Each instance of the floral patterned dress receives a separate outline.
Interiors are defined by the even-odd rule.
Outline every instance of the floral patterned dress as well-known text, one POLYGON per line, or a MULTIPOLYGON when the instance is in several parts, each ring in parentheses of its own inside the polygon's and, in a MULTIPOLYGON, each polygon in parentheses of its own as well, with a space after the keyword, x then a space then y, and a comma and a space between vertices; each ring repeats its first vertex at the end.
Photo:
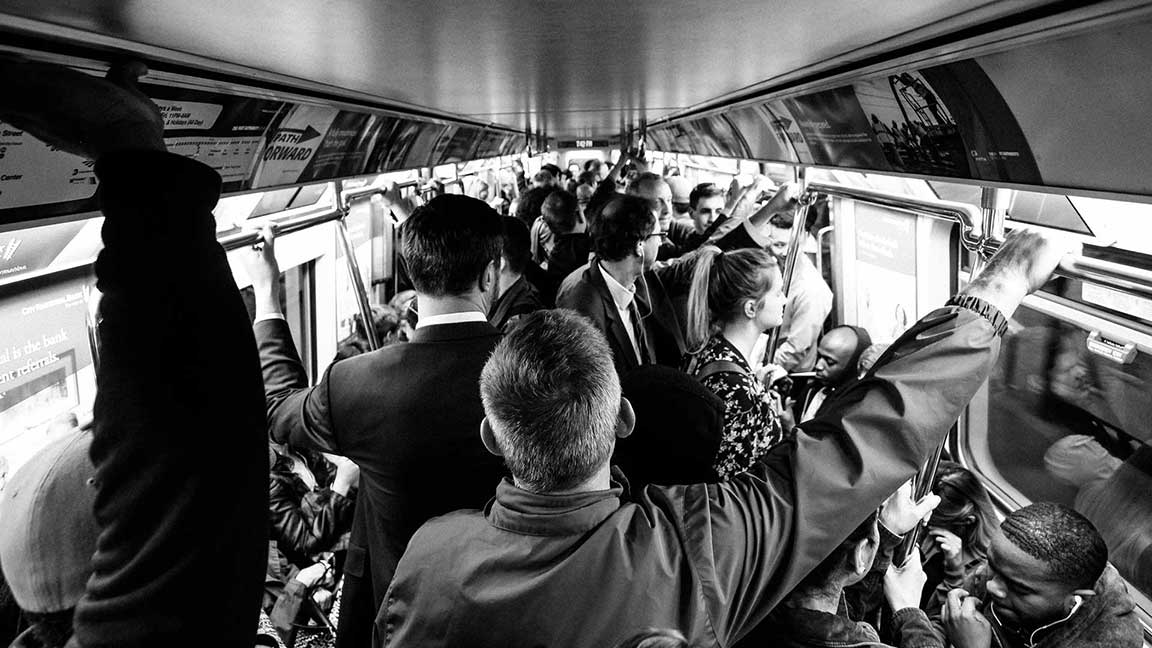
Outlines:
POLYGON ((777 414, 762 383, 756 378, 742 354, 720 334, 715 334, 695 357, 693 368, 697 372, 714 361, 730 361, 744 368, 743 372, 720 372, 705 376, 701 383, 724 401, 725 407, 723 438, 717 455, 715 470, 722 481, 749 470, 756 461, 784 439, 784 433, 777 414))

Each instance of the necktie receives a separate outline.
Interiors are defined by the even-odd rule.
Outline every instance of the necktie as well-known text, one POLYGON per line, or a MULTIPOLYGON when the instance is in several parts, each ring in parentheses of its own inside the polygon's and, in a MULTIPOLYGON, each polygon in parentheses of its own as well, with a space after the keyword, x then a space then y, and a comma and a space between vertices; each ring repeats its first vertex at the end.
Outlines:
POLYGON ((629 312, 632 324, 636 345, 637 354, 641 365, 648 364, 653 361, 649 356, 646 341, 646 336, 642 321, 639 315, 635 300, 633 300, 629 306, 629 312))

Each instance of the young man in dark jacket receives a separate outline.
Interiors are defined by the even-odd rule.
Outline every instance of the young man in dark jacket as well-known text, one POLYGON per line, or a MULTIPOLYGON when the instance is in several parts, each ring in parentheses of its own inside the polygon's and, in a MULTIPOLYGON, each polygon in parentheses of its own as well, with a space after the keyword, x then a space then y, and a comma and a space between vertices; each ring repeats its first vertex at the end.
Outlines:
POLYGON ((480 434, 489 450, 504 457, 513 477, 503 481, 483 511, 459 511, 428 522, 411 538, 376 621, 376 643, 391 646, 613 646, 641 625, 676 628, 703 645, 731 645, 758 623, 874 509, 913 475, 942 440, 992 367, 1007 319, 1027 293, 1043 285, 1066 250, 1035 233, 1014 232, 981 274, 949 306, 933 311, 897 341, 869 377, 744 474, 722 484, 651 486, 629 496, 611 479, 610 459, 616 438, 628 435, 636 419, 630 403, 622 397, 609 346, 586 319, 564 310, 543 311, 527 316, 494 350, 482 371, 480 389, 486 415, 480 434))
POLYGON ((1107 547, 1095 527, 1078 512, 1055 503, 1036 503, 1009 514, 991 540, 987 565, 967 578, 963 587, 951 591, 938 619, 949 642, 956 648, 1137 648, 1142 645, 1142 629, 1134 611, 1134 603, 1117 571, 1107 563, 1107 547))

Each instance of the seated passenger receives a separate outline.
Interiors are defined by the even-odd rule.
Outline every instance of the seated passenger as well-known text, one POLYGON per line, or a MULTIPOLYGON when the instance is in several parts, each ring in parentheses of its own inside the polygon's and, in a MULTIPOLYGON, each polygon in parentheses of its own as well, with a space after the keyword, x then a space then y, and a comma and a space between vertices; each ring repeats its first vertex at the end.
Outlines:
POLYGON ((525 314, 544 308, 538 289, 528 281, 524 274, 527 266, 530 262, 528 246, 528 231, 518 219, 510 217, 503 217, 503 239, 498 282, 499 292, 489 311, 488 320, 497 329, 502 330, 525 314))
POLYGON ((845 325, 831 329, 820 340, 817 350, 814 381, 799 402, 800 422, 812 419, 826 402, 846 386, 856 381, 859 357, 871 343, 870 335, 863 328, 845 325))
POLYGON ((570 309, 588 317, 607 338, 618 370, 621 375, 641 365, 657 363, 678 368, 684 349, 682 326, 664 279, 674 283, 673 276, 686 275, 685 264, 651 271, 662 235, 657 226, 655 205, 637 196, 619 196, 608 202, 593 225, 592 236, 595 257, 580 270, 574 271, 562 284, 557 296, 557 307, 570 309))
POLYGON ((782 405, 773 399, 753 371, 759 363, 751 355, 760 335, 780 324, 784 305, 780 275, 775 259, 763 250, 741 250, 725 253, 711 246, 702 249, 696 265, 688 305, 687 343, 692 354, 686 358, 685 369, 725 402, 724 437, 716 459, 715 470, 722 480, 749 470, 765 453, 785 439, 785 432, 791 430, 791 421, 781 424, 782 405))
POLYGON ((564 310, 536 312, 524 318, 493 351, 482 372, 480 389, 486 417, 480 431, 488 450, 503 456, 511 471, 484 510, 460 511, 431 520, 416 532, 401 559, 376 624, 377 642, 386 646, 611 646, 634 634, 638 618, 656 627, 675 628, 704 645, 730 645, 754 627, 874 509, 914 475, 988 375, 1009 315, 1027 293, 1042 287, 1066 249, 1032 232, 1015 231, 955 304, 932 312, 895 343, 883 366, 817 419, 801 426, 793 441, 767 454, 749 473, 720 484, 647 488, 625 496, 622 485, 612 483, 609 463, 615 438, 629 434, 635 414, 620 390, 608 344, 585 319, 564 310))
POLYGON ((921 608, 933 615, 938 612, 949 591, 961 585, 967 577, 985 565, 991 536, 997 526, 996 514, 987 492, 975 474, 954 462, 940 461, 932 490, 941 500, 930 519, 925 537, 920 541, 924 551, 924 570, 927 576, 921 608))
POLYGON ((270 508, 271 538, 288 562, 300 570, 314 564, 319 554, 340 549, 341 536, 350 531, 355 502, 355 492, 359 479, 359 469, 351 460, 332 455, 330 459, 317 452, 297 449, 285 444, 271 442, 269 459, 271 463, 269 500, 270 508))
POLYGON ((918 606, 924 581, 919 553, 915 551, 902 568, 891 566, 892 553, 902 535, 912 530, 937 501, 933 497, 916 504, 911 499, 911 486, 901 488, 877 513, 873 512, 814 569, 809 573, 772 613, 765 625, 756 630, 756 635, 776 646, 791 648, 836 648, 851 646, 885 647, 875 626, 849 617, 845 588, 861 585, 867 578, 883 578, 883 593, 893 613, 891 627, 884 628, 900 648, 944 648, 925 613, 918 606))
POLYGON ((1140 648, 1143 635, 1133 602, 1120 575, 1108 563, 1108 548, 1094 526, 1077 512, 1055 503, 1036 503, 1009 513, 991 539, 986 567, 968 576, 961 588, 950 590, 939 617, 948 640, 956 648, 1072 648, 1140 648))

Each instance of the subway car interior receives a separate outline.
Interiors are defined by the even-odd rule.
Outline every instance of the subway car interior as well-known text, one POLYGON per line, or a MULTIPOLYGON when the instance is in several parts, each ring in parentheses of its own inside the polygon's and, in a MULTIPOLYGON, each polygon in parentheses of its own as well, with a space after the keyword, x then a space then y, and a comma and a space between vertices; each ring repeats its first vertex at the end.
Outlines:
MULTIPOLYGON (((964 287, 1015 228, 1060 232, 1082 244, 1082 254, 1065 257, 1051 283, 1025 299, 1010 320, 996 364, 937 454, 977 474, 1000 517, 1040 500, 1071 506, 1097 526, 1135 604, 1147 644, 1152 638, 1152 188, 1148 107, 1152 105, 1152 2, 1069 2, 1041 0, 802 1, 478 2, 319 2, 304 0, 98 2, 0 0, 0 56, 59 64, 93 76, 128 58, 149 66, 139 86, 161 109, 167 149, 213 167, 224 180, 215 223, 241 292, 253 309, 252 282, 241 262, 266 224, 275 225, 285 315, 310 380, 317 380, 352 339, 374 349, 404 336, 411 295, 399 255, 400 222, 388 207, 389 191, 416 203, 443 192, 481 197, 505 211, 544 165, 557 165, 575 187, 595 159, 606 172, 624 155, 640 157, 651 171, 691 187, 708 181, 735 192, 762 177, 801 188, 786 267, 807 256, 835 296, 824 330, 843 324, 864 327, 875 343, 889 343, 964 287), (377 308, 392 306, 397 320, 386 330, 366 325, 377 308)), ((46 145, 15 125, 0 123, 0 486, 42 448, 91 418, 100 356, 94 262, 102 244, 93 162, 46 145)), ((928 465, 917 486, 926 493, 936 466, 928 465)))

